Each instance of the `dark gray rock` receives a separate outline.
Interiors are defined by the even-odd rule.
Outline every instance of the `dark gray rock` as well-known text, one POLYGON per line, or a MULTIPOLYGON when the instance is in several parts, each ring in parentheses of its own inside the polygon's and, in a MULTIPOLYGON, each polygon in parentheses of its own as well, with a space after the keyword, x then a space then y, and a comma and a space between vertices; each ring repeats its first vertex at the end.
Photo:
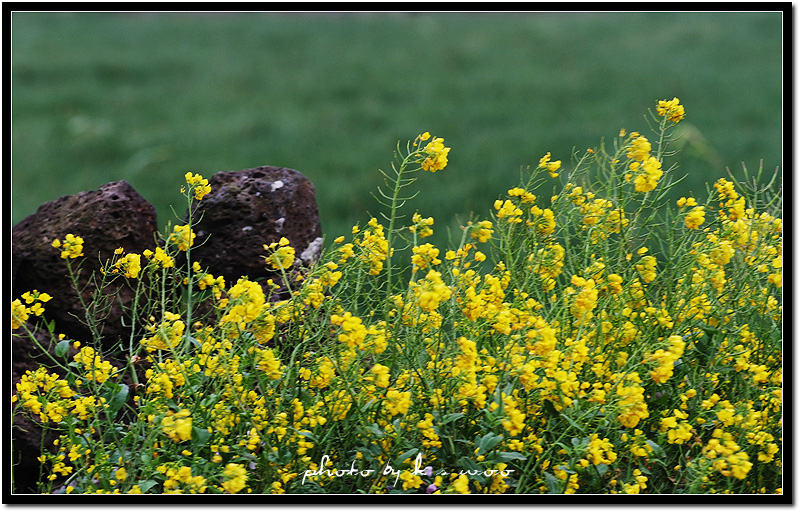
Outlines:
MULTIPOLYGON (((80 263, 79 282, 84 300, 89 302, 98 291, 90 281, 90 275, 99 271, 101 263, 111 259, 115 249, 122 247, 128 252, 141 252, 155 246, 156 216, 155 208, 125 181, 104 184, 97 190, 67 196, 42 204, 36 212, 12 228, 12 290, 14 298, 33 289, 52 295, 52 300, 45 305, 45 317, 56 322, 57 332, 85 342, 90 342, 92 338, 89 330, 79 319, 84 319, 84 311, 68 274, 66 261, 60 258, 60 250, 51 246, 54 239, 63 240, 68 233, 84 238, 84 257, 71 260, 74 269, 80 263)), ((102 345, 109 348, 122 336, 130 333, 122 324, 123 307, 115 299, 102 322, 102 345)), ((103 291, 111 297, 118 296, 126 307, 134 292, 118 278, 113 286, 103 291)))
POLYGON ((296 252, 297 259, 306 265, 317 260, 322 247, 322 234, 313 184, 299 172, 293 169, 265 166, 246 170, 219 172, 208 179, 212 191, 194 206, 195 231, 197 235, 191 254, 192 260, 197 260, 215 276, 223 275, 228 286, 233 285, 239 277, 246 276, 252 280, 260 278, 273 278, 277 275, 267 267, 263 257, 268 254, 262 246, 286 237, 296 252))

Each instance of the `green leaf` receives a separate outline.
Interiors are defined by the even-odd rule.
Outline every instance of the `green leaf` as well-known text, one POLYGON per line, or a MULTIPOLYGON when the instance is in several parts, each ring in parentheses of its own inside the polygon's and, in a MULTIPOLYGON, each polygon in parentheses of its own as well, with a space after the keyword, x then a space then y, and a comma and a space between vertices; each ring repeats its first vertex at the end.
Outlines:
POLYGON ((563 443, 563 442, 558 441, 554 443, 554 444, 563 448, 566 453, 571 456, 573 452, 573 448, 563 443))
POLYGON ((206 429, 202 429, 196 426, 192 426, 193 433, 192 438, 194 447, 201 447, 205 445, 212 434, 206 429))
POLYGON ((158 484, 158 482, 154 480, 147 480, 138 484, 140 489, 144 494, 148 491, 153 487, 158 484))
POLYGON ((561 488, 563 484, 561 480, 560 480, 549 472, 545 472, 545 479, 549 494, 562 494, 562 490, 561 488))
POLYGON ((394 463, 395 467, 399 467, 406 459, 410 458, 415 455, 419 452, 419 448, 412 448, 395 458, 394 463))
POLYGON ((454 413, 446 415, 439 423, 439 425, 444 425, 452 422, 457 420, 465 415, 464 413, 458 412, 459 413, 454 413))
POLYGON ((315 444, 318 444, 318 438, 312 432, 308 431, 297 431, 298 434, 306 438, 315 444))
POLYGON ((129 391, 129 387, 125 384, 114 384, 112 389, 116 389, 116 392, 112 391, 113 395, 109 401, 109 409, 113 412, 118 411, 125 403, 128 397, 129 391))
POLYGON ((527 457, 518 452, 498 452, 496 455, 496 459, 503 461, 518 460, 527 460, 527 457))
POLYGON ((70 340, 64 340, 60 341, 55 348, 55 356, 60 358, 65 357, 68 353, 69 348, 70 344, 70 340))
POLYGON ((211 405, 215 404, 218 400, 218 395, 214 393, 212 393, 212 394, 203 399, 200 404, 202 408, 207 408, 211 405))
POLYGON ((377 438, 381 438, 384 436, 384 432, 375 424, 371 424, 373 425, 362 426, 363 430, 367 432, 369 434, 371 434, 377 438))
POLYGON ((476 444, 479 449, 477 455, 485 454, 492 450, 504 437, 501 435, 496 435, 490 432, 480 438, 476 438, 476 444))
POLYGON ((653 450, 653 454, 656 458, 660 458, 664 456, 666 454, 665 453, 662 447, 656 443, 648 439, 647 443, 653 450))
POLYGON ((582 433, 583 433, 583 429, 580 425, 570 418, 565 414, 562 413, 561 416, 573 427, 577 429, 582 433))

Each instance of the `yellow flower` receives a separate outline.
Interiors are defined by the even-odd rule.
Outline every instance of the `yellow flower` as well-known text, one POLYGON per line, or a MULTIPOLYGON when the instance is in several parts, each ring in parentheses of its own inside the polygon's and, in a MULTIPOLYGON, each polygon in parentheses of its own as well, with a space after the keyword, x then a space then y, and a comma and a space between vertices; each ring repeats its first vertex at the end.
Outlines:
POLYGON ((174 266, 174 261, 161 247, 157 247, 154 252, 148 249, 143 251, 142 255, 147 259, 152 259, 159 266, 163 268, 169 268, 174 266))
POLYGON ((177 245, 177 248, 181 251, 187 251, 190 246, 192 246, 196 235, 191 229, 189 225, 184 225, 182 226, 175 226, 173 230, 173 234, 170 235, 169 241, 177 245))
POLYGON ((466 474, 462 474, 452 483, 452 487, 457 493, 462 494, 470 494, 469 487, 469 480, 466 474))
POLYGON ((275 380, 280 379, 283 375, 282 370, 283 368, 280 360, 275 355, 273 349, 266 349, 261 351, 257 366, 259 370, 264 371, 270 379, 275 380))
POLYGON ((663 174, 661 167, 661 163, 654 157, 647 157, 639 166, 637 161, 631 164, 632 168, 639 169, 641 170, 634 179, 635 190, 639 192, 648 192, 655 189, 658 181, 663 174))
POLYGON ((243 464, 228 463, 223 472, 223 476, 225 479, 222 483, 224 490, 232 494, 239 492, 246 486, 247 477, 245 468, 243 464))
POLYGON ((497 217, 500 219, 507 217, 507 222, 512 223, 520 223, 523 221, 520 217, 524 212, 516 206, 512 201, 508 200, 502 201, 498 199, 494 202, 494 207, 497 211, 497 217))
POLYGON ((231 323, 239 326, 243 328, 245 324, 249 323, 257 319, 261 314, 265 304, 266 300, 262 287, 257 283, 244 278, 240 278, 235 285, 228 290, 229 303, 228 301, 229 310, 220 320, 221 324, 231 323))
POLYGON ((424 238, 433 234, 433 230, 429 227, 434 224, 434 219, 431 217, 426 218, 422 218, 419 213, 415 213, 412 218, 413 225, 408 228, 413 233, 418 234, 419 238, 424 238))
MULTIPOLYGON (((445 147, 443 138, 434 137, 426 146, 422 151, 425 155, 425 157, 421 164, 422 169, 427 171, 434 172, 445 168, 448 162, 448 154, 451 148, 445 147)), ((422 135, 428 135, 428 131, 426 133, 422 135)), ((422 141, 427 139, 421 138, 422 141)))
POLYGON ((128 254, 116 262, 113 272, 122 271, 126 277, 136 279, 141 269, 141 258, 139 254, 128 254))
POLYGON ((684 107, 680 105, 678 97, 675 97, 671 100, 659 100, 657 107, 657 114, 663 117, 667 117, 667 120, 677 123, 683 119, 685 115, 684 107))
POLYGON ((83 364, 88 373, 87 377, 98 383, 103 383, 110 377, 111 373, 118 370, 107 361, 102 361, 100 356, 96 355, 94 349, 90 347, 84 347, 73 357, 74 361, 83 364))
POLYGON ((442 262, 438 257, 440 250, 431 244, 425 244, 421 246, 414 246, 412 249, 413 255, 411 260, 414 265, 414 269, 424 269, 431 265, 437 265, 442 262))
POLYGON ((639 272, 643 280, 647 283, 651 282, 655 279, 657 275, 656 271, 657 261, 655 257, 651 256, 644 256, 639 264, 635 265, 636 270, 639 272))
POLYGON ((388 387, 390 382, 390 377, 389 368, 383 365, 377 363, 371 368, 370 372, 375 375, 374 379, 375 385, 379 387, 388 387))
POLYGON ((145 328, 154 335, 149 338, 145 338, 141 342, 149 351, 156 350, 166 350, 177 345, 183 336, 185 328, 185 324, 181 319, 180 315, 165 311, 162 323, 159 326, 151 325, 145 328))
POLYGON ((419 306, 424 310, 429 311, 433 311, 438 308, 441 302, 448 300, 452 294, 450 288, 445 285, 441 278, 441 273, 431 270, 424 279, 411 283, 411 286, 418 299, 419 306))
POLYGON ((641 136, 633 140, 627 154, 627 158, 637 161, 643 161, 648 158, 651 150, 651 144, 646 137, 641 136))
POLYGON ((400 392, 395 389, 390 389, 386 394, 384 405, 386 412, 391 416, 399 415, 407 413, 411 404, 411 392, 400 392))
POLYGON ((268 251, 273 251, 270 256, 265 257, 266 261, 271 264, 272 268, 276 270, 284 270, 290 268, 293 264, 295 260, 295 249, 288 244, 290 244, 289 240, 282 236, 279 242, 274 242, 268 245, 264 244, 263 248, 268 251))
POLYGON ((84 240, 80 237, 68 233, 63 241, 56 239, 51 243, 54 248, 62 248, 61 255, 61 259, 75 258, 83 256, 83 246, 84 240))
POLYGON ((181 442, 191 439, 192 429, 192 420, 190 410, 184 409, 176 413, 169 411, 166 416, 162 419, 161 423, 162 431, 168 435, 174 442, 181 442))
POLYGON ((190 171, 185 174, 186 183, 190 186, 190 192, 193 192, 196 200, 200 201, 204 196, 211 192, 211 188, 208 184, 208 180, 203 178, 200 174, 192 174, 190 171))
POLYGON ((485 220, 479 221, 476 225, 469 222, 467 227, 470 237, 482 243, 487 242, 492 237, 493 231, 493 226, 491 222, 491 221, 485 220))
MULTIPOLYGON (((369 263, 370 267, 369 275, 379 275, 383 268, 383 263, 389 254, 388 242, 385 237, 384 228, 373 216, 368 223, 369 228, 364 231, 361 239, 357 243, 363 250, 360 259, 369 263)), ((352 244, 346 244, 338 250, 344 254, 339 262, 344 262, 350 257, 354 255, 352 244)))
POLYGON ((686 216, 684 221, 687 228, 690 229, 697 229, 705 220, 705 214, 703 206, 695 206, 686 216))
POLYGON ((557 177, 559 175, 556 171, 561 168, 561 161, 559 160, 550 162, 551 154, 549 151, 545 156, 540 159, 538 167, 547 170, 550 176, 553 178, 557 177))

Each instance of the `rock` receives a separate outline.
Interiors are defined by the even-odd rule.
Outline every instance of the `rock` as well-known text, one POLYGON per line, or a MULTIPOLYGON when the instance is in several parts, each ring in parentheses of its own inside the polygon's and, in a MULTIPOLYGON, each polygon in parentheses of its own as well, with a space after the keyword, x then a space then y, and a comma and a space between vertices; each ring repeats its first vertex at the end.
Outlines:
MULTIPOLYGON (((98 292, 92 283, 86 286, 93 272, 98 272, 101 263, 110 259, 117 248, 122 247, 128 252, 140 252, 155 245, 156 215, 154 207, 124 181, 102 185, 99 190, 67 196, 42 204, 36 212, 12 228, 12 291, 15 298, 27 291, 36 290, 49 293, 53 299, 45 304, 45 317, 56 322, 56 331, 87 343, 93 338, 88 328, 74 316, 83 320, 84 312, 78 296, 68 275, 66 261, 60 258, 60 251, 51 245, 54 239, 62 240, 69 232, 84 239, 84 257, 70 260, 74 268, 80 265, 79 280, 84 300, 88 301, 98 292)), ((112 347, 119 337, 130 333, 122 324, 122 308, 115 300, 101 323, 103 348, 112 347)), ((119 295, 124 305, 132 299, 133 291, 120 278, 104 292, 119 295)))
POLYGON ((197 236, 190 256, 215 276, 223 275, 228 286, 233 285, 239 277, 246 276, 252 280, 259 278, 274 278, 278 275, 266 266, 264 257, 268 254, 262 246, 286 237, 296 252, 296 257, 306 264, 316 261, 322 249, 322 236, 314 185, 297 170, 265 166, 239 171, 216 172, 208 181, 212 191, 196 204, 193 219, 199 219, 194 228, 197 236))
MULTIPOLYGON (((36 485, 40 475, 41 465, 37 458, 41 453, 41 446, 52 449, 54 440, 59 436, 54 430, 46 430, 42 439, 43 429, 38 423, 30 419, 31 412, 23 412, 21 407, 13 416, 12 435, 12 455, 13 493, 37 493, 36 485)), ((52 367, 53 363, 32 340, 23 327, 12 331, 12 340, 11 349, 13 390, 16 394, 16 385, 27 370, 34 371, 41 365, 52 367)), ((48 350, 51 355, 56 354, 47 329, 36 329, 35 322, 27 322, 27 329, 33 332, 40 345, 48 350)), ((74 355, 77 351, 70 347, 69 356, 74 355)), ((51 369, 49 373, 62 373, 51 369)), ((14 408, 19 407, 16 402, 14 408)))

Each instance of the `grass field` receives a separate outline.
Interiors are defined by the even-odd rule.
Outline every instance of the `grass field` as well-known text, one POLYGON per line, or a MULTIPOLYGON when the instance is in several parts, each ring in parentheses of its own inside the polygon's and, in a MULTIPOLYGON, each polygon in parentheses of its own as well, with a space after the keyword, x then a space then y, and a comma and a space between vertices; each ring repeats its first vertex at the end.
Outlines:
POLYGON ((12 223, 18 223, 43 202, 124 178, 158 208, 160 226, 173 218, 169 208, 187 170, 209 177, 216 172, 266 165, 287 166, 301 171, 315 183, 323 226, 328 242, 377 208, 370 194, 381 181, 376 169, 390 166, 387 156, 398 140, 406 141, 427 129, 454 149, 447 170, 433 176, 409 207, 436 218, 437 238, 475 212, 485 216, 494 200, 518 182, 520 171, 548 152, 568 163, 573 146, 581 150, 623 129, 650 133, 639 113, 654 106, 654 99, 679 97, 689 114, 683 125, 686 143, 681 170, 691 174, 681 190, 699 192, 730 168, 782 167, 782 13, 743 13, 315 14, 201 14, 16 13, 12 15, 12 223))

